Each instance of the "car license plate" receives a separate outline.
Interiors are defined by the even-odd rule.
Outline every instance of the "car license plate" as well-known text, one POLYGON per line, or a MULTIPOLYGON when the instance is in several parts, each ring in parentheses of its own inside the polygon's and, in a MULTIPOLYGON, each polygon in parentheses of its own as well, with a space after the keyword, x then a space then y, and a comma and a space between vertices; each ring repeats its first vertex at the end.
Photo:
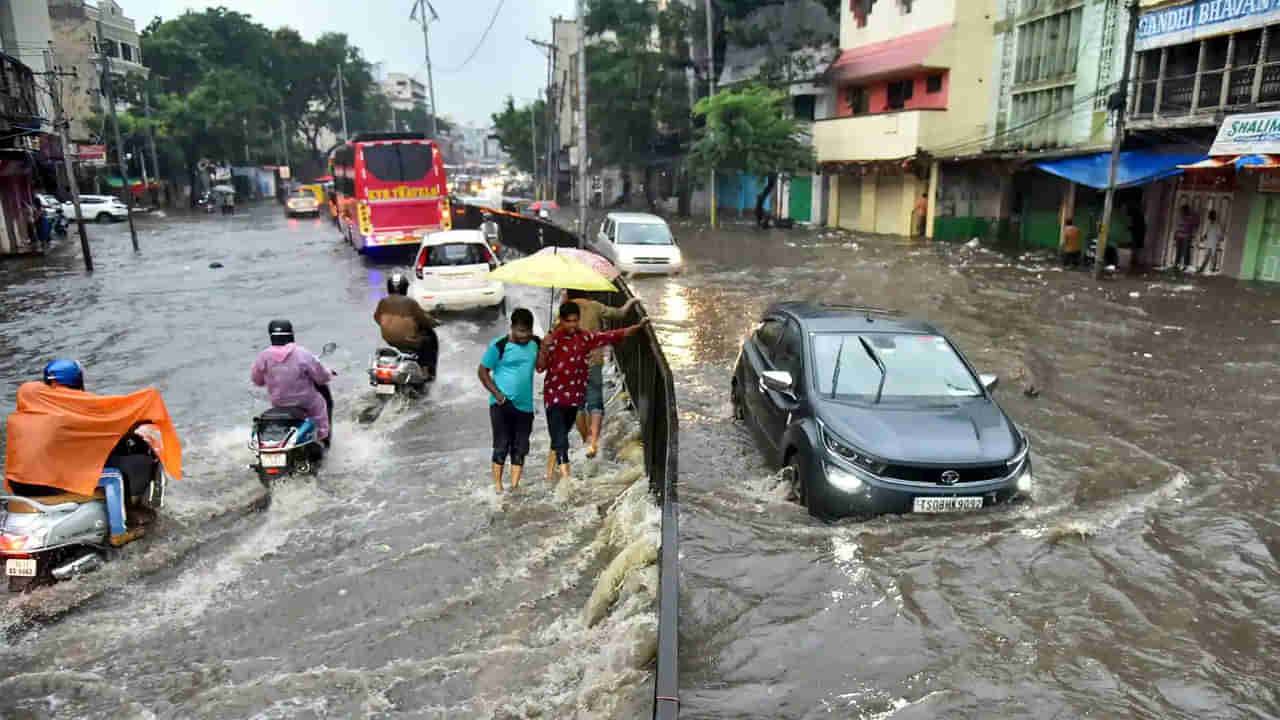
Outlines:
POLYGON ((379 384, 375 386, 376 395, 388 395, 395 394, 396 390, 396 386, 392 384, 379 384))
POLYGON ((287 453, 263 453, 259 456, 262 467, 267 468, 279 468, 287 466, 287 453))
POLYGON ((972 497, 916 497, 913 501, 913 512, 922 513, 937 513, 956 512, 981 509, 983 505, 983 498, 980 496, 972 497))
POLYGON ((8 559, 6 563, 6 576, 33 577, 36 575, 36 559, 8 559))

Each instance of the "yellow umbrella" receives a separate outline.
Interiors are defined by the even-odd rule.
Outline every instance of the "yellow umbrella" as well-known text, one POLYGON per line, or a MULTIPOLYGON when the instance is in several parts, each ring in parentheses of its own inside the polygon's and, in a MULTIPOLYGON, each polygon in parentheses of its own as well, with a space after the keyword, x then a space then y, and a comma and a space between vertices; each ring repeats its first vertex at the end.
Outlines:
POLYGON ((592 291, 617 292, 616 286, 594 269, 568 254, 540 252, 503 265, 489 273, 489 278, 505 282, 541 287, 574 289, 592 291))

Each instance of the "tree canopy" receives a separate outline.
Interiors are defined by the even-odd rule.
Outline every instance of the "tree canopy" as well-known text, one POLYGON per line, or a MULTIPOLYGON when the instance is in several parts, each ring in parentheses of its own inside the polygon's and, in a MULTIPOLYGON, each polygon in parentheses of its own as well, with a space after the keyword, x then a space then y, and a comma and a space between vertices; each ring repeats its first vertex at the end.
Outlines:
POLYGON ((705 119, 706 123, 691 151, 690 159, 694 166, 703 169, 713 168, 735 170, 754 175, 767 175, 779 172, 798 172, 811 170, 815 163, 815 154, 804 127, 784 110, 790 96, 783 92, 760 85, 723 91, 702 100, 695 106, 694 113, 705 119))
MULTIPOLYGON (((536 127, 545 122, 545 102, 540 100, 517 107, 513 97, 508 96, 502 110, 491 116, 494 127, 494 132, 501 148, 509 157, 511 162, 521 171, 532 174, 535 170, 532 136, 534 129, 538 130, 540 138, 545 138, 545 128, 536 127)), ((546 148, 538 148, 538 155, 543 156, 546 148)))

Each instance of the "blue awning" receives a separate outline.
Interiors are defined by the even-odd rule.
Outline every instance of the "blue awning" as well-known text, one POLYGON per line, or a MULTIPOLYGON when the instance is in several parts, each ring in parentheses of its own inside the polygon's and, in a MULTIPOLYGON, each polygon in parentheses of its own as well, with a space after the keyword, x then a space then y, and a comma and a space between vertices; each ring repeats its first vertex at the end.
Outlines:
MULTIPOLYGON (((1141 185, 1184 172, 1178 165, 1189 165, 1204 159, 1206 155, 1160 154, 1149 151, 1135 150, 1120 153, 1117 169, 1116 188, 1123 188, 1141 185)), ((1097 189, 1105 189, 1108 183, 1111 153, 1097 153, 1089 155, 1076 156, 1036 163, 1040 169, 1068 180, 1097 189)))

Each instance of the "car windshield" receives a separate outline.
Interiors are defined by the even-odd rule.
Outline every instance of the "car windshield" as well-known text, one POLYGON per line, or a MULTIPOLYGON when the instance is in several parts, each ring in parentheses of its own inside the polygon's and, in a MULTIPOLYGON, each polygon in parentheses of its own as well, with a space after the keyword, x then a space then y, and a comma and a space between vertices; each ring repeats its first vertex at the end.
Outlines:
POLYGON ((874 333, 852 334, 826 333, 813 335, 815 381, 820 394, 838 399, 874 402, 881 383, 882 371, 875 361, 879 359, 884 368, 881 402, 936 398, 977 397, 983 394, 967 367, 945 339, 937 335, 874 333))
POLYGON ((314 198, 314 194, 309 190, 303 189, 299 189, 292 192, 292 197, 296 198, 305 199, 314 198))
POLYGON ((487 264, 490 259, 485 245, 478 243, 450 243, 426 248, 426 260, 425 265, 429 267, 479 265, 487 264))
POLYGON ((664 224, 639 223, 631 224, 620 224, 618 226, 618 236, 617 243, 632 245, 673 245, 672 236, 668 227, 664 224))

